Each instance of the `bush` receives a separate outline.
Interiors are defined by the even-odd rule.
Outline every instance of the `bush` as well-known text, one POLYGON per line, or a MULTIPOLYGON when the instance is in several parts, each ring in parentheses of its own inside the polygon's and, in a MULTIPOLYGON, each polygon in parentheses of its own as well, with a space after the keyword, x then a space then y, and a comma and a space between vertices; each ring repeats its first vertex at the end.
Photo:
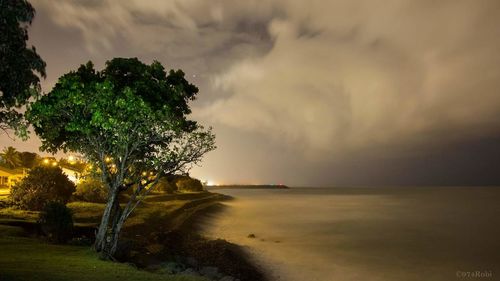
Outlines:
POLYGON ((176 181, 176 184, 178 191, 183 192, 197 192, 202 191, 204 190, 203 186, 199 180, 188 177, 184 177, 179 179, 176 181))
POLYGON ((107 200, 107 191, 105 187, 101 181, 96 179, 88 179, 81 182, 76 186, 76 190, 73 196, 75 200, 97 203, 105 203, 107 200))
POLYGON ((165 177, 164 177, 160 179, 155 188, 156 188, 157 191, 171 194, 177 191, 177 185, 176 187, 175 183, 169 182, 167 178, 165 177))
POLYGON ((58 202, 50 202, 45 205, 43 210, 40 214, 39 222, 41 226, 42 231, 47 235, 50 241, 57 243, 65 243, 72 238, 73 222, 73 215, 71 210, 65 204, 58 202))
POLYGON ((75 186, 62 171, 59 167, 40 167, 42 166, 33 168, 25 178, 19 183, 12 187, 10 196, 13 203, 23 209, 34 210, 42 210, 46 203, 50 201, 60 202, 61 203, 66 204, 75 190, 75 186))

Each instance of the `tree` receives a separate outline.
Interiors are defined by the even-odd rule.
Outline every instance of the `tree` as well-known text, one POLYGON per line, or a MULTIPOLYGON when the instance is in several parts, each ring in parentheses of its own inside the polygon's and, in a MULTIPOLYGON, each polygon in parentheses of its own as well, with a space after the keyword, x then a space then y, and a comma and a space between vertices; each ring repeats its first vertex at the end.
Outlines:
POLYGON ((40 163, 41 159, 41 158, 38 154, 33 152, 23 151, 24 152, 20 152, 19 155, 21 162, 21 166, 25 168, 30 169, 36 166, 40 163))
POLYGON ((215 148, 215 137, 210 129, 206 130, 196 122, 186 118, 191 112, 188 103, 194 99, 199 89, 185 80, 183 71, 171 71, 167 74, 162 65, 158 62, 147 65, 134 58, 116 58, 107 62, 104 70, 96 72, 91 61, 78 69, 62 76, 51 92, 41 98, 33 104, 27 115, 42 143, 42 150, 53 152, 61 150, 78 153, 86 157, 100 174, 102 181, 107 189, 108 197, 106 205, 96 237, 95 250, 101 253, 101 257, 112 257, 117 250, 118 240, 124 222, 140 202, 163 176, 170 174, 186 174, 193 165, 200 162, 203 155, 215 148), (118 197, 123 191, 130 194, 128 203, 124 206, 119 206, 118 197))
POLYGON ((22 165, 22 161, 19 153, 14 147, 10 146, 5 148, 4 148, 2 152, 1 151, 0 156, 2 159, 3 164, 7 167, 11 169, 14 169, 21 166, 22 165))
POLYGON ((64 204, 68 202, 72 194, 75 190, 75 186, 62 171, 60 167, 47 167, 39 166, 32 169, 26 177, 19 183, 13 186, 10 194, 12 201, 22 209, 35 210, 42 210, 48 202, 59 202, 64 204))
POLYGON ((15 128, 22 136, 26 133, 21 114, 16 109, 25 104, 29 98, 36 95, 40 89, 40 78, 35 74, 37 73, 45 79, 45 63, 37 53, 35 47, 28 48, 26 44, 28 37, 27 29, 31 24, 35 14, 35 10, 27 0, 0 0, 0 129, 5 131, 10 128, 15 128))
POLYGON ((203 186, 199 180, 197 179, 190 178, 189 176, 185 176, 176 180, 176 185, 179 191, 184 192, 199 192, 204 190, 203 186))

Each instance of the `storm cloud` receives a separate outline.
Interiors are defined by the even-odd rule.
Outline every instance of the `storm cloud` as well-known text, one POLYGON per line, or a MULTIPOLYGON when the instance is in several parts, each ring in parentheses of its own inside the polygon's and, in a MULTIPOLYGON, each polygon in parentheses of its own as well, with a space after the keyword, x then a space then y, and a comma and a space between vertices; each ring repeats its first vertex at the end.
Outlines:
POLYGON ((500 5, 498 1, 318 1, 279 0, 269 1, 204 1, 200 0, 154 1, 125 0, 121 1, 39 1, 32 1, 39 14, 31 33, 34 43, 49 65, 49 77, 43 86, 48 91, 59 76, 89 59, 93 59, 100 65, 114 56, 133 56, 148 61, 156 58, 168 67, 182 68, 201 89, 200 97, 193 107, 193 116, 203 124, 215 126, 219 149, 208 156, 203 168, 196 168, 194 174, 200 178, 228 182, 285 182, 293 185, 368 184, 454 184, 466 175, 467 183, 500 184, 500 178, 473 170, 474 163, 464 164, 474 153, 467 153, 469 147, 488 148, 473 150, 485 155, 486 167, 498 166, 500 159, 489 158, 500 150, 500 144, 493 145, 500 133, 500 5))

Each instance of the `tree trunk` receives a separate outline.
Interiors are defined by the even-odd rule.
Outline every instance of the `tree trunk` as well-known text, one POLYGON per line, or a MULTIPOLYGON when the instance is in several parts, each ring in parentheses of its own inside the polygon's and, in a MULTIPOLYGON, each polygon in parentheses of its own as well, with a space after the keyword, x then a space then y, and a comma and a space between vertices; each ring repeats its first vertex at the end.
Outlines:
POLYGON ((114 226, 114 228, 111 240, 109 244, 110 248, 109 252, 111 255, 115 255, 118 248, 118 242, 120 233, 123 225, 126 219, 126 218, 123 213, 122 215, 119 216, 119 218, 114 226))
POLYGON ((107 204, 102 217, 96 237, 94 248, 96 251, 101 253, 101 258, 109 258, 108 253, 106 253, 106 245, 108 240, 108 236, 110 224, 114 219, 113 216, 115 212, 113 211, 118 207, 119 209, 118 194, 117 189, 111 190, 110 191, 107 204))
POLYGON ((118 240, 121 229, 122 226, 124 221, 122 221, 122 213, 123 211, 119 204, 116 204, 114 210, 113 208, 112 216, 110 220, 110 231, 108 234, 108 238, 106 241, 105 250, 106 248, 106 252, 111 258, 115 255, 117 248, 118 240))

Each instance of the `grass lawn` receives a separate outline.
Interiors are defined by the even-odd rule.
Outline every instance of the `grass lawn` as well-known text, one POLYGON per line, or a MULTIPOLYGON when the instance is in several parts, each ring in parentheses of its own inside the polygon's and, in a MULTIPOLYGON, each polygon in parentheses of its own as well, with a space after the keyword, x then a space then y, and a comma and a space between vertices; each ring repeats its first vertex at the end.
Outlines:
POLYGON ((36 239, 18 236, 24 234, 21 228, 0 225, 0 281, 33 281, 37 280, 44 281, 101 281, 115 280, 126 281, 132 280, 143 281, 153 280, 164 281, 208 281, 202 277, 175 275, 163 275, 139 270, 126 264, 115 263, 99 260, 94 252, 88 247, 48 244, 36 239))
POLYGON ((37 220, 39 216, 39 212, 35 211, 22 210, 12 207, 8 207, 6 208, 0 208, 0 218, 11 219, 20 220, 33 221, 33 222, 37 220))

